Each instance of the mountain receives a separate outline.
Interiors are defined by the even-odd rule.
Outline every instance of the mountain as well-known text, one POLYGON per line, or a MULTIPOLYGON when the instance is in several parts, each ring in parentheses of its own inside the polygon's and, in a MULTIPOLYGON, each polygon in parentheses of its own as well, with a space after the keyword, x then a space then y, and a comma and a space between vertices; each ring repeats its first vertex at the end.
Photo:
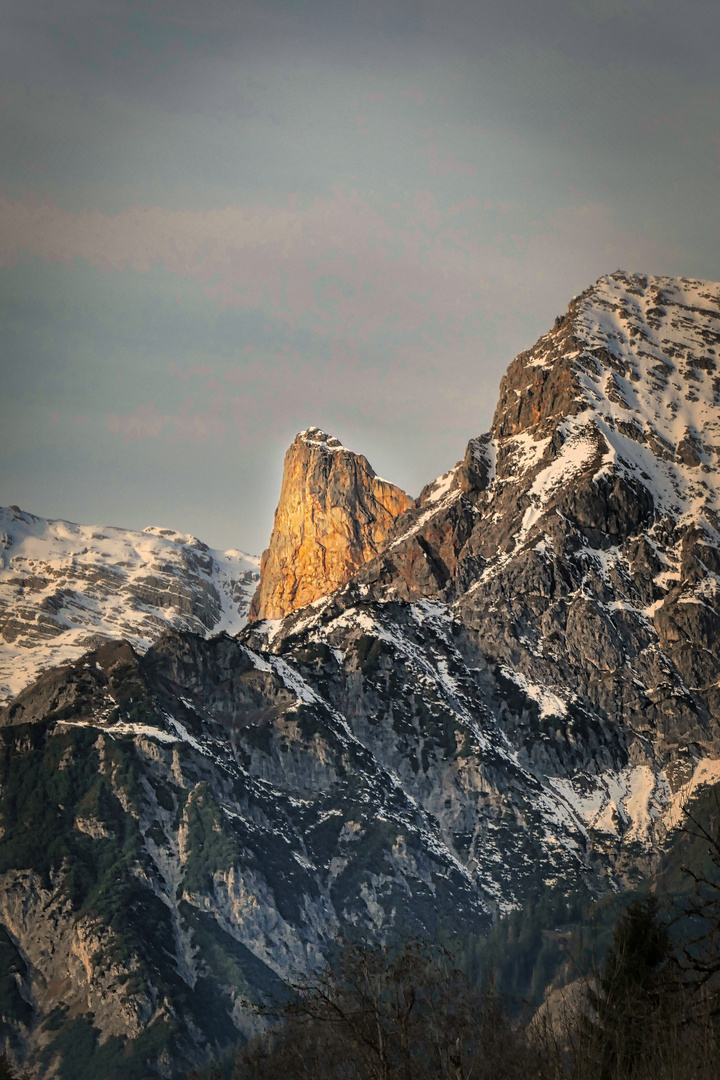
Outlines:
POLYGON ((141 531, 47 520, 13 507, 0 508, 0 703, 19 692, 44 670, 75 659, 108 639, 125 639, 143 653, 168 626, 200 633, 226 631, 234 634, 244 626, 249 605, 258 578, 259 560, 238 550, 216 551, 192 536, 153 526, 141 531))
POLYGON ((719 779, 720 494, 714 468, 720 449, 720 285, 617 272, 580 294, 541 340, 509 365, 490 432, 471 439, 459 465, 426 487, 414 504, 402 493, 388 505, 368 464, 317 429, 307 429, 290 448, 276 521, 247 626, 235 637, 168 630, 142 655, 123 642, 108 643, 28 685, 1 714, 0 942, 7 974, 2 1031, 21 1056, 60 1078, 169 1075, 222 1049, 255 1022, 247 1007, 319 961, 337 930, 379 940, 398 934, 482 936, 500 913, 548 889, 599 895, 638 883, 660 863, 688 802, 719 779))

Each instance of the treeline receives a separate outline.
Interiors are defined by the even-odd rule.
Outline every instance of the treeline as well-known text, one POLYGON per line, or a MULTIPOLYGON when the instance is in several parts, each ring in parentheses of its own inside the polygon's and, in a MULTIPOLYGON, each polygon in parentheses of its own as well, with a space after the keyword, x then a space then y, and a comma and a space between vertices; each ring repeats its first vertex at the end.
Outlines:
MULTIPOLYGON (((632 897, 608 931, 602 966, 593 962, 594 947, 577 949, 574 962, 587 968, 537 1010, 538 979, 550 972, 550 957, 563 934, 534 929, 530 908, 505 921, 502 936, 511 961, 504 977, 532 986, 524 1016, 501 988, 487 951, 474 958, 464 946, 458 952, 412 940, 397 946, 376 947, 357 942, 340 943, 323 971, 295 985, 287 1001, 260 1009, 268 1026, 265 1033, 238 1051, 229 1068, 200 1075, 246 1080, 547 1080, 715 1080, 720 1074, 720 835, 691 820, 686 835, 702 853, 693 870, 683 866, 684 879, 693 887, 671 903, 650 892, 632 897), (512 968, 519 961, 512 948, 515 939, 532 944, 525 970, 512 968)), ((579 898, 545 900, 535 912, 543 923, 577 921, 584 909, 579 898)), ((570 958, 566 960, 565 979, 572 975, 570 958)))
POLYGON ((296 985, 289 1001, 263 1010, 271 1027, 238 1053, 231 1071, 206 1074, 238 1080, 542 1080, 715 1080, 720 1074, 720 994, 715 983, 720 964, 714 941, 718 927, 695 928, 679 947, 672 941, 670 921, 652 894, 634 900, 619 918, 601 974, 576 981, 555 1003, 519 1020, 491 984, 478 991, 446 950, 414 941, 392 949, 345 942, 320 974, 296 985))

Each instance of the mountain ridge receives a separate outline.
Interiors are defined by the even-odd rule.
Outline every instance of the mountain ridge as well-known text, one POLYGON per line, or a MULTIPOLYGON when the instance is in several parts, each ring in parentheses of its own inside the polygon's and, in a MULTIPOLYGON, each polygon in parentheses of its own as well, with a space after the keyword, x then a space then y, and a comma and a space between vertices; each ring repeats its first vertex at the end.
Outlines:
POLYGON ((483 935, 495 917, 549 888, 597 895, 638 884, 654 869, 678 825, 683 804, 720 779, 719 690, 720 540, 715 462, 720 428, 716 350, 720 342, 720 285, 617 272, 580 294, 548 333, 509 366, 490 433, 471 438, 463 459, 394 518, 380 549, 338 587, 279 619, 255 619, 233 637, 167 629, 143 654, 110 643, 29 685, 0 715, 0 924, 10 936, 23 979, 11 1031, 26 1055, 69 1080, 68 1041, 82 1019, 100 1046, 118 1046, 147 1074, 172 1076, 184 1062, 205 1060, 252 1027, 247 1004, 319 960, 337 931, 383 941, 401 933, 483 935), (67 929, 51 961, 51 938, 30 931, 46 910, 67 929), (47 831, 38 832, 20 794, 40 790, 47 831), (61 992, 42 974, 60 964, 71 974, 61 992), (93 996, 95 975, 113 1015, 93 996), (55 1014, 65 1000, 74 1012, 55 1014), (141 1041, 155 1031, 154 1049, 141 1041))
POLYGON ((125 637, 137 649, 144 652, 167 626, 205 633, 223 630, 238 632, 244 624, 261 561, 236 549, 215 551, 192 535, 152 525, 142 531, 45 519, 16 507, 0 507, 0 702, 22 691, 39 673, 57 664, 74 660, 103 641, 125 637))

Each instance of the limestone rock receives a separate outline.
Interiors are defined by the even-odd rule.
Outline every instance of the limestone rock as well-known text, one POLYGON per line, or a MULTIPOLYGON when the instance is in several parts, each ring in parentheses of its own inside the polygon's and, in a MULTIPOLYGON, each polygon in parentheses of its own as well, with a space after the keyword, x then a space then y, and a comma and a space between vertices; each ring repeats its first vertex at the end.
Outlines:
POLYGON ((269 547, 262 556, 260 583, 251 603, 250 619, 272 619, 281 618, 340 587, 364 564, 376 556, 385 543, 397 517, 415 503, 399 488, 377 477, 364 456, 349 451, 333 438, 313 426, 298 435, 286 454, 281 492, 269 547))

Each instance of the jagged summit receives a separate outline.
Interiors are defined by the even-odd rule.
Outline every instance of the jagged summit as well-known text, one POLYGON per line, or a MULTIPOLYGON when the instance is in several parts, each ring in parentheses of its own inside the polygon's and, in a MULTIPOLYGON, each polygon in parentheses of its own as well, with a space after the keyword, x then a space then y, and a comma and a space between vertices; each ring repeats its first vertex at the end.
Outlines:
MULTIPOLYGON (((549 694, 558 709, 585 708, 612 719, 620 714, 635 731, 663 734, 653 750, 661 758, 689 740, 715 754, 720 745, 720 657, 720 488, 715 467, 720 454, 720 382, 717 353, 720 342, 720 285, 700 281, 618 273, 604 277, 571 301, 568 310, 534 346, 514 359, 502 381, 491 432, 470 440, 463 462, 423 490, 417 505, 399 518, 383 549, 360 568, 322 618, 361 599, 444 602, 474 634, 482 654, 523 687, 534 686, 540 702, 549 694)), ((284 633, 295 633, 292 619, 284 633)))
POLYGON ((274 619, 281 618, 340 587, 365 563, 381 550, 397 517, 415 503, 401 489, 377 477, 366 458, 345 448, 337 438, 328 435, 316 427, 310 427, 297 435, 286 454, 280 498, 276 511, 270 543, 262 558, 260 581, 250 608, 250 619, 274 619))
POLYGON ((317 427, 312 426, 297 434, 295 442, 299 441, 308 446, 317 446, 324 447, 328 452, 341 451, 351 453, 340 441, 337 437, 329 435, 317 427))
MULTIPOLYGON (((262 576, 274 578, 269 588, 262 580, 253 605, 252 617, 283 617, 347 582, 355 572, 387 596, 459 597, 474 581, 481 564, 487 575, 557 525, 559 516, 607 547, 645 527, 653 531, 693 525, 720 541, 720 493, 711 473, 720 458, 720 388, 716 352, 720 339, 720 286, 708 282, 616 272, 604 277, 571 301, 567 313, 530 349, 516 357, 503 378, 491 431, 470 441, 463 461, 424 489, 414 509, 390 526, 379 529, 360 557, 348 558, 340 572, 329 572, 321 531, 305 530, 303 539, 316 546, 315 558, 274 562, 268 553, 262 576), (285 600, 266 602, 270 592, 277 598, 285 591, 285 600), (280 578, 290 574, 286 591, 280 578)), ((292 444, 328 456, 331 450, 349 461, 356 456, 317 428, 307 428, 292 444)), ((287 525, 285 480, 270 550, 283 548, 282 533, 287 525)), ((336 501, 346 481, 336 469, 336 501)), ((366 477, 374 475, 365 461, 366 477)), ((357 538, 347 548, 357 549, 357 538)))
POLYGON ((492 431, 508 464, 513 457, 526 473, 543 464, 528 495, 536 509, 548 504, 556 490, 589 471, 597 480, 615 474, 644 489, 657 517, 670 513, 676 518, 702 519, 709 528, 718 529, 720 505, 718 489, 704 479, 720 459, 720 381, 716 351, 720 341, 720 286, 705 282, 615 273, 602 279, 573 301, 566 316, 528 352, 518 355, 503 379, 492 431))

